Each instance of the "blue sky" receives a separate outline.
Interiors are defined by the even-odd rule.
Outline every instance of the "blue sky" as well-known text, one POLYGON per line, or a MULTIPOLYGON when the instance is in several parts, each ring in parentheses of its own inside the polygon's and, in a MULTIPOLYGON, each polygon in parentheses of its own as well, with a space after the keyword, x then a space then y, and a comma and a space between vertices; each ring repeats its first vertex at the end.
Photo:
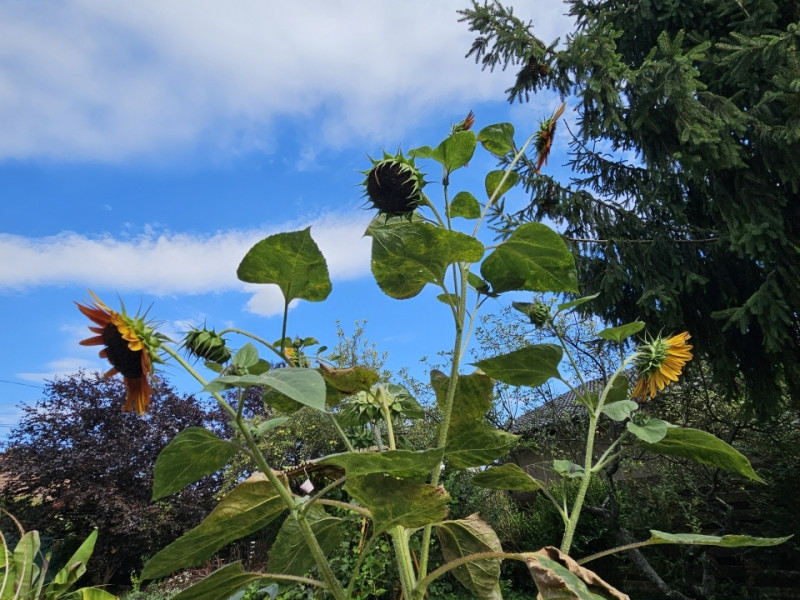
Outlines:
MULTIPOLYGON (((403 2, 334 1, 217 3, 189 0, 110 3, 94 0, 32 3, 10 0, 0 2, 0 330, 0 439, 18 419, 18 405, 39 399, 44 381, 82 369, 107 370, 96 348, 77 345, 90 332, 72 301, 88 299, 89 287, 115 309, 120 297, 131 311, 142 305, 176 339, 189 325, 236 326, 274 340, 280 336, 280 296, 274 286, 251 286, 235 279, 236 266, 252 244, 269 234, 312 226, 311 233, 327 258, 334 289, 326 303, 300 303, 291 311, 288 332, 334 345, 336 319, 350 332, 357 319, 368 319, 366 336, 389 354, 388 368, 416 367, 420 358, 450 346, 450 315, 429 291, 404 303, 383 297, 369 273, 369 239, 361 237, 372 213, 363 208, 359 171, 369 168, 368 156, 439 142, 471 108, 477 115, 476 129, 501 120, 515 124, 520 142, 560 104, 557 97, 544 95, 526 105, 507 105, 502 91, 513 81, 513 71, 489 74, 465 56, 473 37, 455 13, 467 0, 407 0, 403 2)), ((536 19, 534 32, 547 41, 566 34, 570 24, 560 3, 527 3, 516 10, 520 17, 536 19)), ((458 189, 482 190, 482 176, 494 161, 482 153, 452 181, 458 189)), ((199 387, 172 367, 164 374, 182 392, 196 392, 199 387)), ((436 168, 422 163, 432 182, 425 190, 435 200, 441 197, 436 168)), ((549 163, 553 171, 563 163, 566 138, 562 136, 549 163)), ((508 196, 509 204, 525 202, 521 189, 508 196)))

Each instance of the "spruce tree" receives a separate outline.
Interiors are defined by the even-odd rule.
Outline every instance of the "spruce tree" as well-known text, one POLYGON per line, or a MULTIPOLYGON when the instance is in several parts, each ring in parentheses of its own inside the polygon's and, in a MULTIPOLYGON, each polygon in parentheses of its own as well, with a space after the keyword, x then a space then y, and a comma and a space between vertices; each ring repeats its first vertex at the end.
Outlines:
POLYGON ((796 0, 692 0, 679 2, 659 0, 569 0, 566 5, 576 27, 563 43, 542 41, 533 34, 533 22, 524 22, 499 3, 476 3, 460 13, 477 37, 468 54, 485 68, 515 68, 518 78, 507 92, 509 101, 529 101, 532 93, 554 90, 576 107, 577 126, 558 134, 571 136, 569 182, 537 173, 535 160, 527 160, 519 169, 531 198, 528 206, 517 213, 495 213, 495 224, 502 235, 518 223, 547 218, 556 222, 578 256, 584 294, 602 293, 589 307, 614 324, 639 318, 668 332, 690 330, 696 351, 710 360, 717 379, 739 393, 762 415, 779 409, 788 400, 800 403, 800 50, 800 3, 796 0))

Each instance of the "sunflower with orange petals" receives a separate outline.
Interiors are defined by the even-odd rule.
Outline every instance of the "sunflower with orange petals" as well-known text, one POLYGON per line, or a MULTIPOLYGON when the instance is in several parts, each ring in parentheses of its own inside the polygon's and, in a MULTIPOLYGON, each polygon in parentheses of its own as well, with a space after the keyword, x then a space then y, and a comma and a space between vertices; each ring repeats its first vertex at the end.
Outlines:
POLYGON ((686 363, 692 358, 691 350, 693 346, 686 343, 691 337, 687 331, 666 339, 659 336, 641 345, 637 350, 637 356, 633 363, 639 378, 631 396, 644 400, 655 397, 656 393, 671 383, 678 380, 686 363))
POLYGON ((163 362, 158 355, 158 350, 167 337, 158 333, 140 315, 128 316, 123 305, 121 313, 114 311, 107 306, 90 290, 94 302, 84 304, 76 303, 80 311, 97 325, 88 327, 95 335, 80 342, 81 346, 100 345, 105 347, 99 352, 99 356, 108 360, 113 367, 104 376, 110 377, 118 373, 122 375, 126 386, 126 400, 123 411, 134 411, 141 415, 147 411, 151 400, 152 387, 151 382, 154 378, 154 364, 163 362))

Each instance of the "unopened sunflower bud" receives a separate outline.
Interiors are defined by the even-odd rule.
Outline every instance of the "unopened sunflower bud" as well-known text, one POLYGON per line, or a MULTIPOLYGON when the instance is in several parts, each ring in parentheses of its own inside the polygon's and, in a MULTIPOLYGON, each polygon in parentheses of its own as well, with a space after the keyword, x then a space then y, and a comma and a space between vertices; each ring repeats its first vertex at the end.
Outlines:
POLYGON ((370 203, 382 213, 394 216, 400 216, 409 215, 425 201, 422 191, 424 184, 423 175, 414 165, 413 159, 406 159, 401 153, 393 157, 387 154, 384 159, 379 161, 373 161, 373 166, 366 174, 366 179, 362 184, 366 189, 366 195, 370 203))
POLYGON ((537 301, 529 309, 528 315, 532 323, 539 327, 541 327, 551 320, 550 306, 541 302, 537 301))
POLYGON ((227 348, 225 339, 212 330, 203 329, 194 329, 187 333, 182 346, 193 356, 197 358, 220 364, 226 363, 231 357, 231 351, 227 348))

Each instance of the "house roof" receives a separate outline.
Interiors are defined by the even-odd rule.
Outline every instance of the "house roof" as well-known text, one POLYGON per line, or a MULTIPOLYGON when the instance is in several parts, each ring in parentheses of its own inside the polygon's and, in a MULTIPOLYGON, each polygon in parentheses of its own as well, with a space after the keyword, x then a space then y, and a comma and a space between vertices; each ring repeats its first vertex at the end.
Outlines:
MULTIPOLYGON (((587 410, 582 404, 578 402, 576 393, 571 390, 543 403, 524 413, 512 423, 509 429, 511 433, 522 434, 566 421, 572 421, 585 415, 587 410)), ((578 389, 582 392, 586 391, 600 393, 608 381, 604 378, 599 378, 588 382, 578 389)))

